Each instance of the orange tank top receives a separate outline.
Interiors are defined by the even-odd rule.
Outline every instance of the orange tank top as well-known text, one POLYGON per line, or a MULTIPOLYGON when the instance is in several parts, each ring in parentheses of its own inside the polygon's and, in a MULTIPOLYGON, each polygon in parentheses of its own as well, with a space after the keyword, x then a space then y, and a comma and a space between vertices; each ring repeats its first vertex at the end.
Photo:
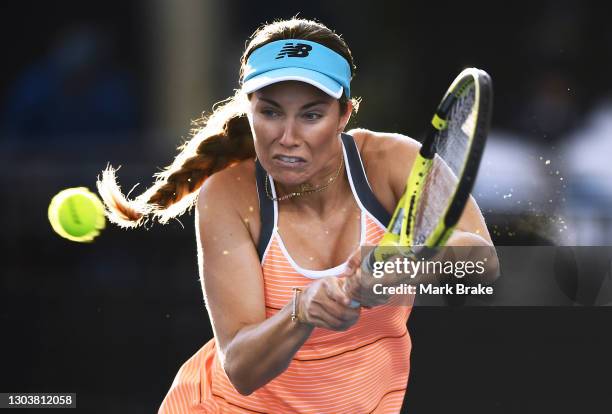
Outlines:
MULTIPOLYGON (((399 304, 400 298, 394 298, 388 305, 362 310, 359 321, 347 331, 339 332, 316 328, 294 357, 286 371, 250 395, 245 397, 234 390, 217 357, 213 338, 181 367, 159 410, 160 414, 189 413, 351 413, 398 413, 402 405, 408 380, 411 343, 406 324, 411 307, 399 304)), ((262 194, 265 172, 257 162, 257 178, 262 220, 262 231, 258 248, 261 260, 264 280, 266 316, 270 317, 292 300, 292 287, 308 285, 315 278, 340 275, 346 267, 346 262, 332 269, 316 271, 302 268, 292 259, 277 231, 278 204, 270 201, 262 194)), ((361 210, 361 245, 375 245, 383 235, 388 216, 371 191, 353 138, 343 133, 342 138, 347 175, 355 198, 361 210)))

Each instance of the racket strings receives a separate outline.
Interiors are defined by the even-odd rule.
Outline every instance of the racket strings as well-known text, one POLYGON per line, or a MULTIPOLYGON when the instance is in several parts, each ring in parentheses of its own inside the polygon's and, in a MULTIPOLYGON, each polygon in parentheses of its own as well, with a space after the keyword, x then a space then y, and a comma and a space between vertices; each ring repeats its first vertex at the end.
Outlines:
POLYGON ((435 139, 436 152, 431 169, 424 183, 418 208, 416 212, 414 234, 414 245, 424 245, 427 238, 434 230, 444 215, 456 190, 459 180, 463 172, 469 151, 470 142, 475 129, 474 124, 477 115, 475 105, 476 101, 474 83, 466 87, 451 108, 447 120, 447 127, 438 133, 435 139))

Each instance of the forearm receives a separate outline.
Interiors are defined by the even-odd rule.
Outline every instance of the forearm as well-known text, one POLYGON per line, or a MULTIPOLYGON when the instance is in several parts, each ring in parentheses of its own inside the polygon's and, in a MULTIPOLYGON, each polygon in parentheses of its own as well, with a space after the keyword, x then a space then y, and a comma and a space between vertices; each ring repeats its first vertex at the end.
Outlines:
POLYGON ((295 354, 310 335, 314 328, 310 325, 291 320, 292 304, 291 302, 273 316, 257 324, 247 326, 239 330, 227 347, 225 355, 224 368, 234 387, 243 395, 247 395, 264 385, 286 370, 295 354))
POLYGON ((490 284, 494 282, 499 275, 499 263, 497 253, 495 247, 487 240, 482 235, 465 231, 455 230, 445 245, 457 248, 448 250, 453 254, 455 261, 475 262, 479 261, 483 263, 484 271, 482 274, 475 274, 471 282, 490 284))
MULTIPOLYGON (((444 247, 433 257, 425 260, 428 261, 435 261, 444 263, 451 262, 477 263, 482 270, 477 272, 471 272, 468 282, 475 283, 482 283, 489 284, 495 281, 499 272, 499 268, 498 258, 494 247, 484 238, 480 235, 459 230, 455 230, 444 247)), ((390 284, 395 286, 405 284, 417 285, 448 281, 457 281, 452 276, 447 274, 443 275, 433 272, 420 271, 407 273, 395 274, 389 276, 390 284)))

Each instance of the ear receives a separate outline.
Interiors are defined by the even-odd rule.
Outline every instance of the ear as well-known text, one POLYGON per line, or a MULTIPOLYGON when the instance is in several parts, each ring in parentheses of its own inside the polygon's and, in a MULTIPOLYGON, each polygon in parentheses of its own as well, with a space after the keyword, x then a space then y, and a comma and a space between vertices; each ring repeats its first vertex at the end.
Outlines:
POLYGON ((341 116, 340 121, 338 127, 338 134, 342 133, 345 129, 349 121, 352 114, 354 108, 353 105, 352 101, 349 99, 347 103, 347 108, 344 114, 341 116))

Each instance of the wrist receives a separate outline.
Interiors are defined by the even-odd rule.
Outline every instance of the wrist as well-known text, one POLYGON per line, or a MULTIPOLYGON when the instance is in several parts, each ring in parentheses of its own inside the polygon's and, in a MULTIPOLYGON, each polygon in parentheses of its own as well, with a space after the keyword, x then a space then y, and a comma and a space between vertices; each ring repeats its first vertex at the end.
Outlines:
POLYGON ((310 326, 311 324, 307 322, 306 318, 304 316, 302 309, 303 309, 302 302, 302 297, 303 289, 295 287, 291 289, 293 290, 291 309, 291 321, 299 325, 306 325, 310 326))

